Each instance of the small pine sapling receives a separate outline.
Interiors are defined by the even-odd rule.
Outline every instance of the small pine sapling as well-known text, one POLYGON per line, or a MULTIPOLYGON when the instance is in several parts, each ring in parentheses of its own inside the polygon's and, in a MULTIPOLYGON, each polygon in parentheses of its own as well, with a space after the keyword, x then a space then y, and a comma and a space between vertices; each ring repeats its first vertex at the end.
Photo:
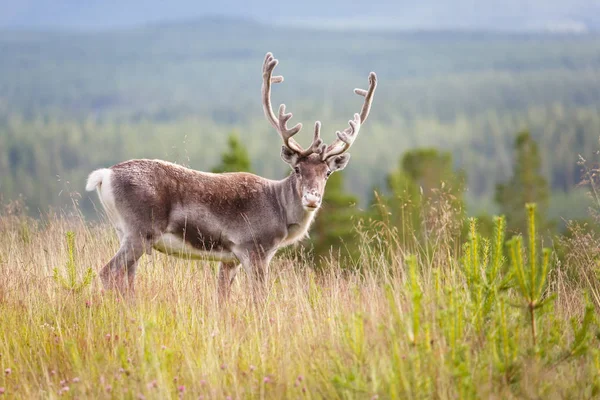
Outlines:
POLYGON ((510 274, 504 276, 501 271, 505 261, 503 250, 506 222, 504 217, 494 217, 494 235, 491 240, 482 237, 478 232, 476 219, 470 219, 469 238, 463 249, 463 256, 461 261, 462 271, 465 276, 467 285, 474 304, 477 308, 474 314, 476 328, 481 333, 490 317, 494 304, 497 304, 497 296, 498 292, 505 289, 509 286, 510 274))
POLYGON ((590 343, 594 338, 594 333, 592 330, 596 322, 596 318, 594 306, 588 300, 582 321, 578 322, 576 319, 572 319, 571 323, 574 334, 574 338, 568 351, 565 358, 572 357, 577 357, 588 353, 590 343))
POLYGON ((78 282, 77 277, 77 272, 75 256, 75 233, 71 231, 66 233, 68 260, 65 266, 66 276, 61 275, 59 268, 53 268, 53 278, 57 284, 73 293, 77 293, 90 285, 95 275, 92 268, 88 268, 83 275, 82 280, 78 282))
POLYGON ((535 220, 536 206, 533 202, 526 205, 528 217, 529 244, 527 258, 524 254, 523 247, 523 240, 521 236, 515 236, 508 243, 510 249, 511 267, 515 277, 518 291, 525 303, 525 307, 528 311, 530 319, 532 339, 534 347, 537 346, 537 334, 535 314, 536 311, 553 300, 554 296, 544 297, 544 291, 548 277, 551 251, 547 248, 542 249, 542 259, 541 266, 538 259, 535 220))

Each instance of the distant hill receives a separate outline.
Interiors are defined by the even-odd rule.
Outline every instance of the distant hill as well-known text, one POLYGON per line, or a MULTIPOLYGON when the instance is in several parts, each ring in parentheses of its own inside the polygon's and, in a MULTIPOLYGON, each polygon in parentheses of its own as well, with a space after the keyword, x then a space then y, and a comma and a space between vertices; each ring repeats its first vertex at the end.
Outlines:
MULTIPOLYGON (((375 29, 333 30, 314 27, 275 25, 240 17, 206 17, 103 30, 43 29, 0 29, 0 196, 9 199, 24 193, 32 210, 71 203, 70 193, 81 191, 87 172, 133 157, 159 157, 209 171, 216 163, 229 132, 237 130, 248 148, 255 171, 273 178, 287 172, 279 157, 280 141, 264 117, 260 101, 261 67, 265 53, 272 50, 281 62, 277 69, 287 80, 273 89, 273 104, 285 102, 297 121, 306 125, 298 140, 305 144, 310 138, 310 127, 317 119, 323 122, 323 136, 331 140, 360 106, 362 100, 351 92, 354 87, 365 87, 369 71, 376 71, 380 81, 371 116, 362 130, 345 175, 347 187, 366 205, 374 187, 385 187, 385 174, 396 167, 403 152, 416 147, 432 146, 452 152, 456 166, 466 169, 470 200, 480 209, 486 207, 496 185, 510 174, 513 138, 517 131, 528 128, 539 142, 544 161, 542 169, 556 191, 569 191, 579 180, 578 154, 591 158, 598 147, 600 88, 600 33, 567 34, 563 33, 444 31, 403 32, 375 29)), ((564 209, 585 211, 585 207, 564 203, 564 209)))
MULTIPOLYGON (((68 117, 113 116, 174 119, 184 115, 204 115, 219 122, 237 123, 261 112, 257 95, 260 89, 260 70, 265 51, 273 51, 282 61, 280 72, 286 75, 286 83, 277 88, 275 96, 300 103, 321 105, 335 99, 332 111, 347 111, 353 103, 352 86, 362 84, 371 70, 377 71, 385 82, 379 95, 391 99, 402 99, 401 107, 415 113, 451 118, 463 111, 473 115, 487 108, 520 110, 524 105, 579 102, 590 106, 600 97, 591 90, 587 76, 600 67, 600 35, 570 35, 518 34, 440 31, 431 32, 337 31, 267 25, 252 20, 217 17, 206 17, 183 22, 164 22, 136 27, 94 32, 19 30, 11 29, 0 32, 0 112, 54 113, 68 117), (512 88, 510 97, 500 96, 485 88, 487 84, 496 85, 493 73, 522 80, 526 86, 512 88), (457 102, 452 90, 471 92, 471 96, 491 96, 489 100, 463 103, 457 102), (562 88, 567 81, 554 79, 544 82, 549 73, 566 75, 573 81, 566 92, 562 88), (536 91, 520 92, 537 80, 536 91), (457 89, 438 90, 451 82, 457 89)), ((296 112, 320 114, 312 108, 296 112)))
POLYGON ((342 0, 289 2, 226 0, 214 2, 183 0, 168 2, 160 0, 130 0, 126 1, 108 0, 40 0, 16 1, 2 0, 2 12, 0 16, 0 27, 104 29, 115 27, 127 27, 159 21, 172 21, 209 15, 221 15, 227 17, 243 17, 271 23, 317 26, 323 28, 378 28, 410 30, 453 29, 474 30, 529 31, 575 31, 596 30, 600 28, 600 4, 595 0, 491 0, 476 2, 468 0, 425 0, 417 2, 378 0, 351 2, 342 0))

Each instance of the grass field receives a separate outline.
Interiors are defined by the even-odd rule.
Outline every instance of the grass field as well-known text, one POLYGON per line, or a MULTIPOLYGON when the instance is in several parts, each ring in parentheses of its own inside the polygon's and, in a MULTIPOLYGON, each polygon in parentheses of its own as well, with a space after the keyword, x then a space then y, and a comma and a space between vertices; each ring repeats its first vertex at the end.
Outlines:
POLYGON ((229 304, 223 307, 217 304, 215 265, 158 255, 144 256, 139 267, 135 295, 125 298, 102 290, 97 278, 85 284, 86 268, 98 271, 118 248, 117 238, 107 225, 89 225, 79 218, 54 215, 35 221, 6 209, 0 219, 0 391, 6 398, 184 398, 226 399, 261 398, 394 399, 429 398, 445 399, 476 398, 587 399, 600 395, 600 360, 594 304, 597 276, 591 273, 570 277, 570 268, 585 268, 581 257, 566 257, 572 264, 557 261, 556 254, 547 253, 550 268, 545 271, 541 248, 535 253, 527 241, 505 246, 501 223, 493 238, 479 238, 473 230, 468 238, 458 239, 444 224, 430 231, 429 241, 408 255, 384 223, 362 231, 359 269, 352 270, 332 259, 317 271, 301 250, 284 253, 271 266, 268 297, 264 305, 251 302, 243 273, 238 275, 229 304), (74 245, 70 252, 66 232, 74 232, 74 245), (76 274, 69 277, 69 265, 76 274))

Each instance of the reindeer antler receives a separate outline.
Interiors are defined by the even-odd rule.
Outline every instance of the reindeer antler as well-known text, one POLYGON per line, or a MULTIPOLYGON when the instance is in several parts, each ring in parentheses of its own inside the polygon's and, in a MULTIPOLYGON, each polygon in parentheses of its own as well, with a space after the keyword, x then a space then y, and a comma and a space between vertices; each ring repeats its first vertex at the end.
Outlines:
POLYGON ((349 120, 349 127, 342 131, 336 131, 337 139, 328 146, 324 145, 320 135, 321 124, 318 120, 315 125, 315 131, 312 144, 305 150, 292 137, 302 129, 302 124, 298 123, 293 128, 287 128, 287 123, 292 117, 292 113, 285 113, 285 104, 280 104, 278 118, 273 111, 271 101, 271 84, 280 83, 284 80, 283 76, 272 76, 274 69, 279 63, 269 51, 266 55, 263 65, 262 104, 265 115, 271 124, 279 133, 285 146, 294 151, 303 158, 313 153, 320 154, 323 160, 344 153, 351 147, 359 132, 361 125, 365 122, 369 115, 373 97, 377 84, 377 78, 375 73, 371 72, 369 76, 369 90, 355 89, 355 93, 365 98, 360 114, 356 113, 353 120, 349 120))
POLYGON ((293 115, 285 112, 285 104, 280 104, 278 116, 277 118, 273 111, 271 101, 271 85, 274 83, 280 83, 284 80, 283 76, 272 76, 273 70, 278 65, 278 60, 274 58, 273 54, 269 52, 266 55, 263 66, 262 102, 265 115, 271 124, 277 131, 280 135, 285 146, 294 151, 300 156, 304 157, 314 153, 320 154, 325 150, 320 137, 320 122, 316 121, 313 143, 305 151, 292 137, 302 129, 302 125, 300 122, 291 128, 287 129, 287 122, 291 119, 293 115))
POLYGON ((321 155, 323 160, 335 156, 339 155, 347 151, 352 145, 357 136, 361 126, 369 116, 373 97, 377 84, 377 75, 372 71, 369 76, 369 90, 358 89, 354 89, 355 93, 365 98, 360 114, 354 114, 354 119, 349 121, 350 126, 341 132, 339 131, 336 132, 337 138, 333 143, 329 145, 321 155))

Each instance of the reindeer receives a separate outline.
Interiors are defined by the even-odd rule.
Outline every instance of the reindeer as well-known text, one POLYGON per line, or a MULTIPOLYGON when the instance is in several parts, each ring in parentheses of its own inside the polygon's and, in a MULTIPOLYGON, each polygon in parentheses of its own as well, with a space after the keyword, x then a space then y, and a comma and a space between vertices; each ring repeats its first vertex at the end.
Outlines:
POLYGON ((262 105, 266 117, 282 139, 281 157, 294 171, 286 178, 278 181, 243 172, 217 174, 192 170, 176 164, 160 160, 138 159, 122 162, 109 168, 96 170, 89 175, 86 191, 96 190, 102 205, 119 238, 121 248, 100 272, 104 288, 122 291, 133 290, 137 262, 144 253, 150 254, 152 249, 171 255, 220 261, 218 276, 219 296, 226 298, 238 270, 243 266, 254 288, 263 286, 270 261, 278 249, 296 242, 305 237, 321 204, 327 178, 334 172, 345 168, 350 158, 349 150, 369 114, 377 82, 375 73, 369 73, 369 90, 355 89, 355 93, 365 98, 360 114, 356 113, 345 130, 336 132, 337 138, 329 145, 324 144, 320 136, 321 123, 315 122, 313 143, 305 149, 292 138, 303 128, 300 123, 289 129, 286 123, 293 117, 282 104, 276 117, 271 105, 271 84, 283 82, 283 76, 271 76, 279 61, 268 52, 263 64, 262 105))

